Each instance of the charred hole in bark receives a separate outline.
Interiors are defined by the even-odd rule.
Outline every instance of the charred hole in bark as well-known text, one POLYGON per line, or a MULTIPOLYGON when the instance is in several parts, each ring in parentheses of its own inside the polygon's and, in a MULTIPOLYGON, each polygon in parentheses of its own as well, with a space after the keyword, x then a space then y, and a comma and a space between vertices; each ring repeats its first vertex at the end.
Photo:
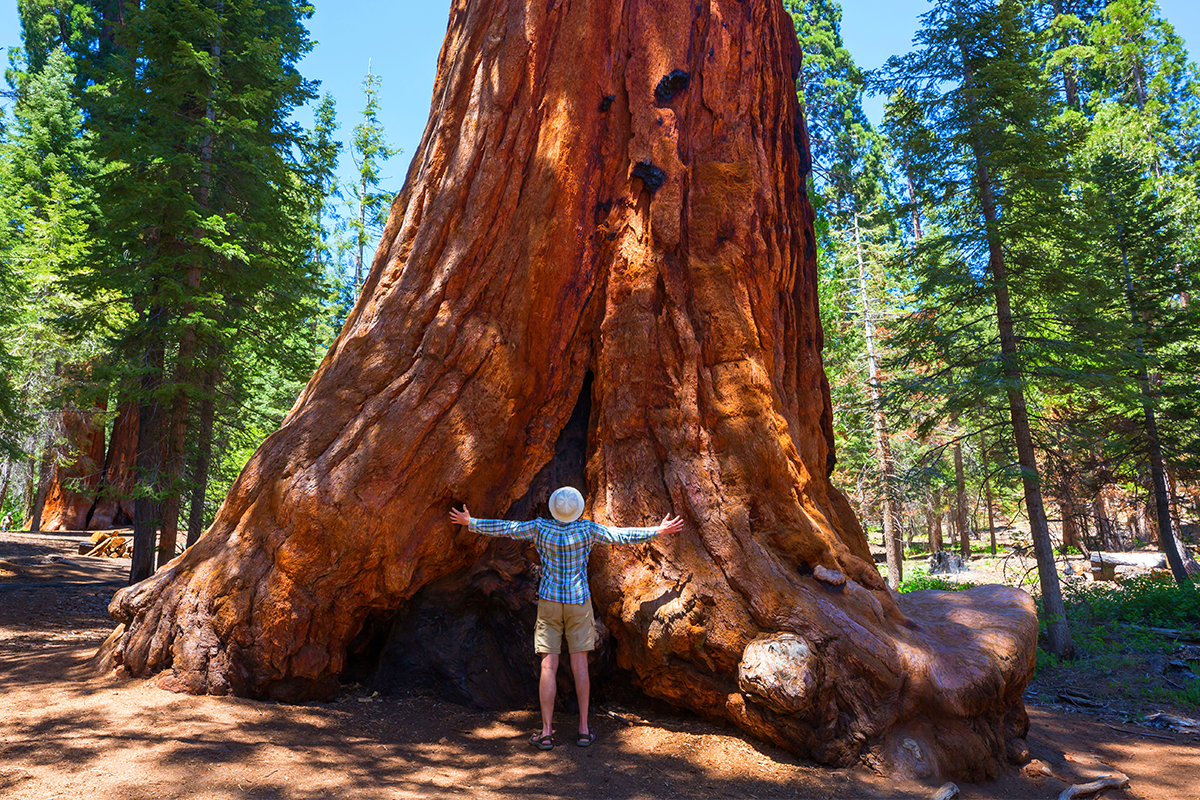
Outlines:
POLYGON ((522 520, 537 517, 550 518, 548 500, 551 493, 560 486, 573 486, 587 497, 586 468, 593 376, 590 371, 585 374, 579 394, 572 412, 557 439, 553 458, 536 475, 525 495, 512 504, 506 515, 507 519, 522 520))
POLYGON ((663 277, 660 273, 656 278, 655 287, 652 303, 652 313, 655 318, 661 317, 663 307, 666 295, 665 284, 663 277))
POLYGON ((511 708, 527 704, 536 698, 537 662, 532 646, 533 626, 536 615, 536 568, 532 566, 533 550, 522 543, 499 538, 490 543, 482 558, 472 567, 427 584, 399 609, 381 641, 368 684, 383 693, 433 692, 450 701, 487 709, 511 708))
POLYGON ((600 101, 599 110, 603 113, 609 110, 615 100, 615 95, 607 95, 600 101))
POLYGON ((799 167, 802 184, 801 190, 805 193, 808 179, 812 169, 811 155, 805 145, 804 138, 804 131, 805 121, 802 112, 798 112, 794 121, 793 140, 800 159, 799 167))
POLYGON ((660 103, 667 103, 677 94, 687 88, 690 81, 690 73, 684 70, 676 69, 661 78, 656 87, 654 93, 656 100, 660 103))
POLYGON ((378 669, 379 660, 396 615, 396 611, 381 611, 370 613, 359 631, 347 646, 345 666, 339 678, 344 683, 368 682, 378 669))
MULTIPOLYGON (((536 678, 540 659, 532 649, 540 572, 535 549, 528 543, 495 538, 475 565, 426 585, 396 612, 368 619, 349 651, 343 680, 366 682, 381 693, 432 691, 449 700, 485 710, 524 707, 537 700, 536 678)), ((554 457, 537 473, 525 495, 511 505, 504 518, 522 520, 538 516, 549 517, 548 500, 552 490, 568 484, 587 495, 586 466, 593 377, 589 371, 584 377, 577 401, 555 444, 554 457)), ((612 651, 601 642, 592 667, 602 673, 614 671, 612 651)), ((568 670, 559 674, 561 702, 573 702, 568 670)))
POLYGON ((594 208, 594 224, 599 225, 608 215, 613 205, 613 200, 603 201, 597 202, 594 208))
POLYGON ((632 170, 632 176, 640 179, 643 183, 646 189, 653 195, 665 182, 665 172, 660 168, 652 163, 647 161, 636 163, 632 170))

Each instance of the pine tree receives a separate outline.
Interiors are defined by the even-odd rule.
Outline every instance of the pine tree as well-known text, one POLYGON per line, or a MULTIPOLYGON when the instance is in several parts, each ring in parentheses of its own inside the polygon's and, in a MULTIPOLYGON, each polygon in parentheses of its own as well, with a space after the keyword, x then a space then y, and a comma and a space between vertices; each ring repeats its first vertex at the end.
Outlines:
POLYGON ((369 70, 363 84, 366 101, 362 121, 354 128, 350 154, 357 170, 357 181, 349 186, 354 217, 348 220, 347 226, 353 235, 354 261, 354 274, 351 286, 353 297, 357 298, 364 279, 364 251, 382 232, 394 193, 380 190, 383 178, 379 171, 389 159, 402 152, 386 143, 384 128, 378 119, 379 107, 378 93, 383 80, 369 70))
MULTIPOLYGON (((861 471, 863 457, 872 461, 888 560, 888 578, 894 587, 903 579, 903 547, 898 519, 894 463, 885 412, 877 348, 876 321, 882 310, 873 300, 885 295, 878 254, 898 233, 888 210, 888 184, 882 138, 872 129, 860 103, 867 76, 854 63, 840 36, 841 6, 832 0, 786 3, 805 55, 799 85, 799 97, 812 138, 814 206, 818 216, 818 243, 823 259, 823 283, 840 287, 840 292, 828 294, 822 307, 829 318, 827 350, 850 344, 853 354, 830 355, 830 364, 844 365, 846 373, 834 375, 833 383, 851 382, 853 389, 839 392, 839 415, 855 416, 854 404, 867 406, 860 411, 870 416, 870 443, 843 440, 840 457, 852 473, 861 471), (842 329, 850 319, 858 330, 848 338, 842 329)), ((845 432, 854 431, 854 426, 841 426, 845 432)))
POLYGON ((1108 301, 1094 303, 1108 332, 1104 340, 1124 343, 1122 348, 1105 347, 1096 352, 1097 372, 1110 378, 1104 387, 1118 418, 1139 422, 1128 446, 1148 464, 1161 548, 1179 585, 1190 587, 1181 545, 1172 524, 1164 455, 1187 461, 1196 441, 1189 418, 1182 427, 1193 434, 1182 442, 1162 429, 1164 396, 1194 398, 1197 391, 1196 376, 1200 361, 1200 309, 1180 299, 1196 289, 1197 264, 1178 248, 1182 238, 1175 228, 1168 201, 1156 196, 1144 164, 1114 155, 1119 150, 1111 138, 1094 161, 1088 193, 1098 248, 1090 264, 1097 278, 1094 296, 1108 301))
MULTIPOLYGON (((883 72, 885 88, 904 91, 921 104, 940 165, 940 192, 946 210, 953 209, 953 225, 937 236, 927 235, 922 244, 923 300, 942 312, 950 304, 964 324, 941 327, 954 377, 941 383, 951 409, 977 409, 986 395, 1000 388, 1007 401, 1038 567, 1051 651, 1064 658, 1073 654, 1044 508, 1028 404, 1031 381, 1045 374, 1058 346, 1052 331, 1037 321, 1054 318, 1040 307, 1070 275, 1054 266, 1073 234, 1062 222, 1065 199, 1061 183, 1071 140, 1070 131, 1056 125, 1050 88, 1038 68, 1033 22, 1024 6, 1011 0, 941 0, 923 17, 913 53, 889 60, 883 72)), ((928 327, 929 322, 918 318, 915 325, 928 327)))
MULTIPOLYGON (((288 115, 313 95, 312 87, 297 74, 295 64, 310 47, 303 23, 312 9, 299 3, 216 0, 178 4, 152 0, 124 10, 93 116, 99 151, 109 162, 98 192, 105 227, 97 232, 103 267, 77 270, 71 284, 81 298, 127 301, 132 315, 111 328, 119 364, 135 385, 139 406, 138 499, 132 579, 137 581, 151 572, 154 532, 161 523, 160 563, 174 554, 192 406, 218 378, 233 375, 233 342, 249 334, 265 348, 278 347, 296 321, 310 313, 305 298, 316 295, 304 226, 305 209, 292 159, 299 131, 288 115)), ((95 324, 96 302, 74 319, 77 328, 95 324)))
MULTIPOLYGON (((60 46, 39 54, 37 70, 25 67, 22 51, 14 56, 8 76, 15 93, 14 118, 0 152, 0 206, 6 223, 0 241, 0 275, 8 300, 0 358, 6 367, 0 383, 0 448, 5 454, 5 475, 11 476, 18 462, 29 458, 30 474, 37 488, 25 493, 25 499, 42 497, 58 457, 73 458, 73 453, 60 453, 58 431, 64 407, 80 399, 65 379, 96 354, 99 342, 94 334, 69 341, 60 334, 55 318, 72 310, 71 298, 63 292, 58 280, 63 271, 86 260, 89 252, 88 228, 95 212, 89 186, 96 169, 83 128, 83 116, 74 96, 76 78, 72 60, 60 46)), ((36 524, 40 517, 40 502, 29 505, 29 515, 36 524)))

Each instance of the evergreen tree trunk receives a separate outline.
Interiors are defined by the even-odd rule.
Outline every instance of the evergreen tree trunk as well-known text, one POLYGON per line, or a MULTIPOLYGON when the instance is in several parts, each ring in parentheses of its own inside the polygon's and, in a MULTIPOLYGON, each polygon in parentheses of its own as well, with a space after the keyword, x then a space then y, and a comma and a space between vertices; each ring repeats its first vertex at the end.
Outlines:
MULTIPOLYGON (((182 335, 176 362, 175 394, 172 406, 166 457, 167 477, 167 491, 163 505, 163 524, 159 547, 158 566, 162 566, 175 556, 183 488, 188 417, 191 405, 192 385, 197 377, 194 363, 197 346, 197 333, 195 324, 189 324, 182 335)), ((214 135, 210 132, 202 139, 200 154, 200 174, 196 191, 200 214, 209 212, 214 146, 214 135)), ((201 279, 201 262, 208 257, 200 245, 193 245, 194 256, 188 268, 185 283, 193 295, 199 290, 201 279)), ((204 107, 204 116, 211 132, 215 126, 215 110, 213 105, 214 83, 210 83, 204 107)), ((220 31, 210 48, 216 71, 221 70, 221 53, 220 31)), ((204 240, 205 232, 199 227, 193 232, 196 242, 204 240)), ((193 309, 190 303, 185 307, 184 316, 190 318, 193 309)), ((189 519, 189 540, 191 532, 189 519)))
POLYGON ((1192 588, 1192 583, 1183 561, 1181 544, 1176 536, 1171 523, 1170 502, 1157 427, 1157 422, 1149 392, 1149 381, 1142 369, 1142 380, 1144 427, 1149 452, 1160 548, 1164 552, 1174 578, 1181 587, 1192 588))
POLYGON ((10 486, 13 464, 13 459, 5 459, 5 463, 3 479, 0 483, 0 516, 3 516, 5 504, 10 486))
MULTIPOLYGON (((962 437, 957 437, 953 447, 956 482, 956 518, 958 531, 960 554, 965 562, 969 560, 971 553, 970 528, 962 449, 962 437)), ((956 416, 951 422, 957 433, 958 421, 956 416)))
POLYGON ((875 351, 875 333, 866 286, 866 275, 857 212, 854 216, 855 242, 859 274, 859 281, 868 364, 869 389, 873 410, 873 422, 879 478, 882 492, 881 505, 883 535, 887 559, 888 581, 893 588, 898 587, 903 579, 903 546, 900 529, 895 519, 893 496, 893 478, 889 436, 881 398, 881 388, 875 351))
POLYGON ((990 466, 987 454, 987 449, 984 430, 980 429, 980 453, 983 472, 988 524, 990 539, 990 551, 992 556, 997 556, 997 544, 992 492, 990 484, 990 466))
POLYGON ((367 184, 364 176, 360 186, 361 192, 359 206, 359 224, 353 288, 355 297, 357 297, 362 287, 362 273, 364 261, 364 252, 366 233, 366 200, 367 184))
POLYGON ((930 504, 930 512, 929 537, 931 554, 940 552, 943 548, 942 523, 943 525, 942 496, 941 489, 937 488, 931 493, 930 504))
MULTIPOLYGON (((1140 335, 1135 346, 1139 362, 1138 378, 1143 415, 1143 429, 1148 451, 1155 504, 1159 542, 1174 578, 1181 587, 1193 588, 1182 558, 1182 549, 1173 530, 1169 494, 1151 387, 1142 340, 1140 335)), ((1143 328, 1146 324, 1139 314, 1135 289, 1127 251, 1123 239, 1122 227, 1118 222, 1117 231, 1126 278, 1126 298, 1132 323, 1135 329, 1143 328)))
POLYGON ((55 449, 53 445, 52 437, 48 437, 45 444, 39 463, 36 488, 33 499, 27 529, 31 532, 40 532, 42 528, 43 513, 55 469, 54 461, 55 449))
MULTIPOLYGON (((978 115, 969 107, 971 126, 974 130, 972 145, 982 216, 986 224, 990 271, 994 286, 1000 343, 1009 385, 1007 392, 1011 419, 1038 570, 1050 652, 1061 658, 1072 658, 1075 651, 1066 622, 1064 605, 1042 499, 1039 476, 1022 382, 1020 359, 1009 294, 1007 265, 998 232, 999 219, 994 198, 987 153, 981 139, 978 115)), ((967 54, 963 47, 965 97, 972 98, 973 82, 967 54)))
POLYGON ((1096 530, 1101 549, 1113 551, 1120 550, 1119 542, 1115 541, 1113 525, 1107 511, 1107 505, 1103 492, 1104 486, 1102 483, 1093 498, 1093 511, 1096 518, 1096 530))
POLYGON ((188 526, 187 547, 194 545, 203 531, 203 525, 205 502, 212 448, 212 437, 215 418, 215 392, 217 368, 214 364, 207 369, 200 405, 197 429, 197 440, 195 461, 192 471, 192 493, 188 526))
POLYGON ((97 500, 90 511, 87 525, 89 530, 108 529, 124 524, 131 524, 134 518, 134 489, 136 481, 137 437, 139 427, 138 412, 139 406, 135 401, 125 400, 118 405, 118 412, 107 447, 97 500))
POLYGON ((355 307, 333 347, 285 420, 250 459, 202 539, 151 579, 117 593, 110 610, 127 626, 110 651, 115 664, 178 690, 294 699, 331 694, 344 670, 356 663, 378 682, 385 662, 354 663, 353 653, 374 651, 372 631, 430 633, 400 654, 429 660, 451 650, 446 692, 470 685, 499 703, 506 688, 534 684, 523 668, 535 599, 520 586, 524 549, 451 527, 446 512, 463 503, 478 517, 528 517, 556 485, 574 481, 587 490, 589 518, 612 524, 653 524, 671 509, 687 520, 683 534, 630 547, 596 548, 589 569, 592 598, 622 674, 649 693, 828 764, 865 760, 893 774, 992 777, 1029 728, 1021 697, 1036 660, 1037 620, 1029 595, 1006 586, 894 596, 874 567, 867 541, 845 497, 828 481, 833 467, 831 403, 822 368, 813 213, 805 195, 809 148, 794 89, 800 54, 791 21, 780 4, 714 0, 701 8, 683 0, 571 3, 455 0, 435 84, 434 111, 355 307), (422 603, 430 597, 469 599, 471 606, 422 603))
MULTIPOLYGON (((165 354, 162 339, 156 335, 158 331, 154 329, 146 347, 138 407, 138 428, 136 466, 137 486, 135 490, 133 548, 131 559, 130 583, 135 584, 150 577, 154 572, 156 543, 163 516, 161 494, 163 479, 163 451, 164 427, 159 397, 163 380, 165 354)), ((157 308, 151 308, 147 316, 154 326, 165 312, 157 308)))

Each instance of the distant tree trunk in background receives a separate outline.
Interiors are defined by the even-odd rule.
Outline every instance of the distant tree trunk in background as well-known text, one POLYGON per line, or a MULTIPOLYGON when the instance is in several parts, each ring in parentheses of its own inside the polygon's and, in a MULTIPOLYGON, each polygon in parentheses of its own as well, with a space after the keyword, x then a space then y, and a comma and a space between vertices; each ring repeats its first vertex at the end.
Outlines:
POLYGON ((1180 538, 1182 534, 1182 503, 1181 496, 1175 474, 1175 471, 1169 468, 1165 468, 1165 473, 1167 484, 1173 523, 1176 539, 1180 538))
POLYGON ((212 437, 215 418, 215 392, 217 370, 216 366, 210 366, 206 371, 200 403, 199 417, 197 423, 197 439, 195 457, 192 472, 192 491, 186 544, 189 548, 197 542, 203 530, 205 502, 212 450, 212 437))
POLYGON ((1102 549, 1112 551, 1121 550, 1119 539, 1114 535, 1114 529, 1108 513, 1106 500, 1103 493, 1103 483, 1097 491, 1093 500, 1093 512, 1096 519, 1096 525, 1097 533, 1102 549))
POLYGON ((1073 498, 1064 493, 1059 502, 1062 519, 1062 539, 1064 548, 1074 547, 1082 554, 1087 555, 1087 549, 1080 536, 1079 526, 1077 517, 1078 513, 1073 498))
POLYGON ((5 463, 3 479, 0 483, 0 519, 4 514, 3 510, 10 486, 11 482, 11 478, 14 462, 12 459, 6 459, 5 463))
POLYGON ((46 501, 56 467, 55 462, 55 455, 54 436, 52 432, 46 439, 38 465, 36 488, 30 510, 28 523, 25 528, 32 532, 40 532, 42 528, 42 519, 46 501))
MULTIPOLYGON (((130 584, 149 578, 154 573, 156 545, 162 518, 161 490, 163 482, 163 451, 164 427, 163 412, 158 397, 163 377, 165 354, 162 341, 152 341, 147 347, 138 408, 138 423, 133 550, 131 558, 130 584)), ((165 312, 152 308, 148 316, 152 319, 165 312)))
POLYGON ((138 403, 130 401, 120 403, 108 444, 97 498, 89 514, 86 527, 90 530, 107 529, 123 525, 132 525, 134 516, 134 503, 135 471, 137 451, 138 417, 138 403))
MULTIPOLYGON (((959 541, 960 554, 964 561, 969 560, 971 554, 970 527, 963 460, 962 449, 962 436, 956 439, 953 449, 956 481, 956 516, 959 541)), ((958 421, 956 416, 951 423, 957 435, 958 421)))
POLYGON ((99 402, 94 409, 82 410, 67 407, 60 414, 61 441, 53 445, 51 458, 52 466, 46 488, 40 524, 40 530, 51 531, 83 530, 100 484, 105 450, 103 416, 105 403, 99 402))
POLYGON ((943 520, 942 497, 941 488, 931 491, 929 515, 929 537, 931 554, 940 552, 943 548, 942 524, 943 520))
POLYGON ((987 453, 987 448, 984 430, 980 429, 980 454, 982 466, 985 492, 985 498, 990 538, 990 551, 993 556, 997 556, 997 543, 993 504, 993 497, 990 482, 990 465, 987 453))
POLYGON ((671 509, 685 517, 684 533, 637 546, 596 548, 589 564, 592 598, 621 674, 649 693, 827 764, 865 761, 892 774, 992 777, 1029 728, 1021 698, 1036 661, 1037 617, 1030 596, 1008 586, 894 596, 880 577, 850 504, 828 481, 834 465, 831 405, 822 367, 813 212, 806 195, 810 154, 794 88, 800 54, 791 20, 779 2, 639 0, 558 3, 454 0, 434 89, 433 112, 355 307, 331 350, 285 420, 251 458, 201 540, 147 581, 117 593, 110 608, 126 627, 110 649, 114 664, 177 690, 293 699, 330 695, 350 665, 378 677, 379 664, 351 657, 380 650, 427 663, 448 691, 475 691, 495 704, 524 702, 502 692, 533 683, 520 624, 535 614, 521 545, 472 535, 447 524, 447 510, 464 502, 480 517, 531 515, 555 485, 573 480, 586 490, 589 517, 608 524, 653 525, 671 509), (407 631, 427 632, 420 647, 387 648, 407 631), (431 662, 448 649, 462 657, 431 662))
POLYGON ((864 317, 864 333, 867 351, 869 392, 872 401, 873 421, 878 473, 882 492, 881 507, 883 538, 887 554, 888 582, 894 588, 899 586, 903 579, 903 547, 899 525, 896 520, 894 501, 894 481, 888 429, 882 404, 882 394, 875 349, 875 327, 870 315, 870 307, 866 285, 867 279, 857 213, 854 216, 854 232, 858 266, 861 303, 864 317))

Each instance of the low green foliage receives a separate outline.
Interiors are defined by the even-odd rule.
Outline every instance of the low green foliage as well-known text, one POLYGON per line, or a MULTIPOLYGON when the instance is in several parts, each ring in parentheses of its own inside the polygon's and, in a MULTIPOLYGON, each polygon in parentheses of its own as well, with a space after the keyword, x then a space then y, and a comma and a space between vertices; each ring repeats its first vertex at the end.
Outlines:
POLYGON ((1036 654, 1035 678, 1042 677, 1046 670, 1061 667, 1064 662, 1056 655, 1039 647, 1036 654))
MULTIPOLYGON (((1110 694, 1174 704, 1189 708, 1200 708, 1200 681, 1181 676, 1184 682, 1164 686, 1146 670, 1146 659, 1170 657, 1177 645, 1176 638, 1151 631, 1154 627, 1193 633, 1200 629, 1200 593, 1182 589, 1172 581, 1150 576, 1140 576, 1118 583, 1066 582, 1063 591, 1067 619, 1076 648, 1076 661, 1066 662, 1039 648, 1035 675, 1041 678, 1060 669, 1071 669, 1073 673, 1108 689, 1110 694), (1115 683, 1111 687, 1102 682, 1111 674, 1115 683)), ((1039 597, 1039 614, 1043 631, 1045 623, 1039 597)), ((1200 678, 1200 666, 1192 665, 1193 672, 1200 678)))
POLYGON ((913 569, 911 576, 901 582, 897 590, 901 593, 924 590, 960 591, 970 588, 975 585, 967 582, 956 582, 940 576, 933 576, 920 569, 913 569))
POLYGON ((1118 583, 1072 582, 1064 585, 1063 592, 1069 621, 1075 626, 1094 626, 1109 623, 1195 630, 1200 624, 1200 593, 1183 589, 1173 581, 1150 576, 1137 576, 1118 583))

